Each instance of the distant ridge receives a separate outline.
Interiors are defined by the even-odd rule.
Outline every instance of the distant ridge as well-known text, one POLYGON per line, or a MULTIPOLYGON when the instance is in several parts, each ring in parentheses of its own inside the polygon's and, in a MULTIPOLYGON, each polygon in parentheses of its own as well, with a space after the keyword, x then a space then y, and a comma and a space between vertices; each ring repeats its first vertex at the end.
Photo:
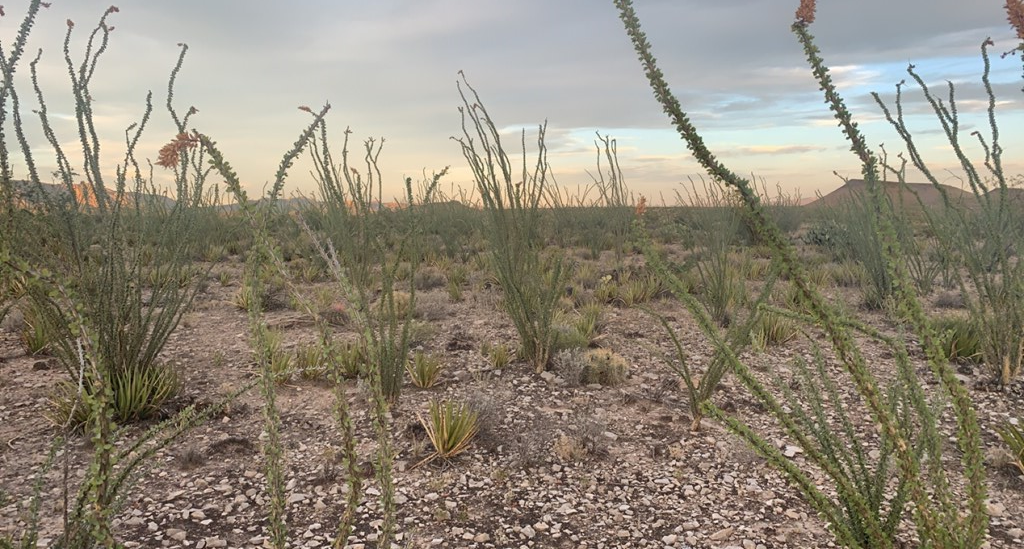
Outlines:
MULTIPOLYGON (((39 183, 38 185, 26 180, 12 180, 16 200, 23 205, 28 206, 51 200, 64 198, 68 196, 68 189, 62 184, 39 183)), ((95 206, 97 202, 91 191, 84 182, 72 185, 78 202, 95 206)), ((174 206, 175 200, 165 196, 147 193, 143 193, 138 197, 148 202, 152 201, 164 207, 174 206)), ((136 193, 128 191, 126 200, 131 201, 136 197, 136 193)))
MULTIPOLYGON (((904 205, 915 209, 921 205, 928 208, 943 206, 943 200, 939 189, 930 183, 912 183, 900 184, 896 182, 880 182, 885 193, 890 199, 897 203, 902 199, 904 205)), ((866 182, 861 179, 850 179, 842 186, 828 194, 806 204, 807 208, 833 207, 866 194, 867 188, 866 182)), ((962 204, 968 207, 975 205, 974 195, 969 191, 947 185, 939 185, 947 194, 952 204, 962 204)), ((1015 191, 1024 191, 1020 189, 1011 189, 1015 191)))

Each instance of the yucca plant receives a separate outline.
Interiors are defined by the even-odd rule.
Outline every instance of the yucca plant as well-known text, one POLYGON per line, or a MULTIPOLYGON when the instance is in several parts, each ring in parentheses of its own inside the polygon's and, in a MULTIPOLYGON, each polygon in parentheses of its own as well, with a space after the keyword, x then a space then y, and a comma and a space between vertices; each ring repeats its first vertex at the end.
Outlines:
POLYGON ((328 378, 331 374, 331 368, 330 345, 326 346, 321 342, 304 345, 296 348, 292 354, 292 359, 295 369, 303 379, 311 380, 324 379, 328 378))
POLYGON ((422 352, 416 352, 406 366, 406 370, 413 384, 422 389, 433 387, 439 378, 443 368, 440 359, 422 352))
POLYGON ((506 368, 511 362, 512 358, 512 352, 509 346, 504 343, 493 345, 486 342, 481 347, 481 352, 488 360, 493 368, 501 370, 506 368))
POLYGON ((49 354, 53 345, 55 338, 60 337, 60 332, 48 324, 48 316, 45 310, 29 300, 22 308, 23 312, 23 321, 19 336, 26 353, 33 356, 49 354))
POLYGON ((784 345, 799 336, 801 329, 798 322, 778 312, 768 309, 761 312, 753 327, 750 337, 754 348, 758 350, 763 351, 771 347, 784 345))
POLYGON ((354 379, 366 374, 368 356, 364 342, 344 342, 334 345, 329 351, 333 361, 337 366, 339 374, 346 379, 354 379))
POLYGON ((602 338, 606 322, 604 318, 604 308, 601 303, 595 302, 589 302, 578 307, 577 312, 577 316, 573 323, 575 330, 585 338, 587 342, 587 346, 596 346, 602 338))
POLYGON ((1007 422, 997 429, 998 434, 1003 441, 1010 453, 1012 464, 1018 468, 1023 475, 1024 473, 1024 433, 1018 425, 1007 422))
POLYGON ((427 418, 418 415, 419 420, 433 446, 434 450, 431 454, 419 462, 414 467, 418 467, 438 459, 449 459, 467 450, 478 431, 478 413, 467 404, 450 401, 442 402, 434 399, 430 404, 427 418))

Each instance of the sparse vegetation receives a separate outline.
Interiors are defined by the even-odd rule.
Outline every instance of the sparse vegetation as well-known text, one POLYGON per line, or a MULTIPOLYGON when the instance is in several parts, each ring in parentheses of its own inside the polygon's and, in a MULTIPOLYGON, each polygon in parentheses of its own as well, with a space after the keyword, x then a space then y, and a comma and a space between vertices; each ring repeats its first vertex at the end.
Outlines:
POLYGON ((966 176, 967 196, 927 205, 906 175, 912 166, 943 193, 903 119, 901 84, 892 107, 875 98, 908 150, 892 157, 874 154, 847 110, 809 33, 815 2, 804 0, 792 29, 863 170, 862 193, 845 203, 811 207, 728 170, 709 149, 666 83, 629 0, 615 1, 656 97, 708 175, 657 208, 627 189, 616 140, 599 133, 593 182, 574 191, 556 185, 543 124, 529 147, 523 131, 517 155, 464 76, 458 81, 463 132, 453 140, 469 165, 470 189, 441 190, 448 168, 403 181, 397 199, 381 178, 382 138, 349 148, 352 131, 328 132, 329 105, 297 113, 309 118, 260 197, 252 197, 216 142, 200 130, 206 121, 194 107, 182 114, 173 95, 187 49, 183 44, 166 93, 171 140, 148 162, 151 96, 125 134, 118 163, 99 155, 116 149, 94 118, 109 115, 98 81, 116 7, 103 14, 76 60, 77 32, 70 20, 64 46, 72 115, 50 113, 39 68, 47 57, 20 62, 42 1, 32 0, 20 28, 0 59, 0 547, 249 546, 417 547, 445 543, 480 546, 786 546, 978 548, 1020 544, 1024 440, 1018 420, 1024 351, 1024 223, 1013 192, 1024 181, 1004 173, 987 42, 982 50, 990 135, 972 134, 986 156, 981 169, 967 157, 954 94, 940 101, 911 67, 909 74, 933 109, 966 176), (285 181, 296 166, 318 185, 314 197, 285 198, 285 181), (174 182, 162 196, 157 181, 174 182))

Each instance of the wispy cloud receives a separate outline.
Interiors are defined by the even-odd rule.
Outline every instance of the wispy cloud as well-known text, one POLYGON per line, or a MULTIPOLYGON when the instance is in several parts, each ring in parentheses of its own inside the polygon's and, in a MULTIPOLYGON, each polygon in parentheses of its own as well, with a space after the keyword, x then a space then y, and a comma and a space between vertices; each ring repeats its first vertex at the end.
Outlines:
MULTIPOLYGON (((371 135, 387 138, 382 160, 386 179, 398 187, 404 176, 452 164, 452 183, 470 184, 458 146, 448 138, 460 134, 456 72, 463 69, 517 150, 521 126, 531 134, 539 123, 548 120, 548 149, 555 169, 583 182, 594 163, 593 130, 606 130, 620 141, 620 160, 632 185, 669 188, 696 170, 651 94, 613 6, 591 0, 403 0, 359 3, 313 0, 305 2, 177 0, 173 2, 137 2, 125 5, 111 22, 117 27, 91 87, 97 106, 106 109, 100 130, 115 145, 123 139, 124 127, 140 118, 146 92, 153 89, 155 110, 142 154, 152 156, 173 132, 162 106, 167 74, 177 58, 179 41, 192 46, 176 88, 178 108, 199 107, 194 124, 217 139, 245 181, 255 188, 263 184, 306 120, 294 107, 331 101, 334 134, 351 125, 355 144, 371 135)), ((706 139, 737 163, 745 157, 765 164, 762 173, 812 187, 831 180, 831 169, 846 169, 849 158, 789 26, 793 11, 774 0, 635 0, 666 77, 706 139), (780 165, 802 154, 798 170, 780 165)), ((814 31, 824 56, 859 121, 875 132, 886 129, 868 92, 876 89, 888 98, 912 61, 929 81, 962 83, 960 105, 965 116, 983 111, 985 98, 978 83, 980 41, 990 35, 1003 45, 1011 35, 999 2, 966 2, 962 0, 865 0, 821 3, 814 31)), ((72 50, 79 53, 89 26, 108 7, 108 0, 61 2, 42 12, 27 50, 45 49, 39 77, 53 112, 71 112, 66 71, 60 50, 67 17, 78 22, 72 50)), ((1007 144, 1022 128, 1019 63, 992 58, 1007 144)), ((10 44, 26 1, 4 3, 8 16, 0 19, 0 41, 10 44)), ((920 95, 907 95, 906 112, 927 131, 935 128, 920 95)), ((310 191, 312 184, 297 167, 290 184, 310 191)), ((60 125, 61 139, 73 144, 74 128, 60 125)), ((19 71, 19 85, 27 86, 26 71, 19 71)), ((31 93, 24 93, 25 108, 32 108, 31 93)))

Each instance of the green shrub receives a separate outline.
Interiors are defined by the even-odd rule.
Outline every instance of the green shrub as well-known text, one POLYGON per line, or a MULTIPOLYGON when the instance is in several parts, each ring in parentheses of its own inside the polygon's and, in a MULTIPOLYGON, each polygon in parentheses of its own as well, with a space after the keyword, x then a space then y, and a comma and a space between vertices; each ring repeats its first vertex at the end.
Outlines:
POLYGON ((331 362, 330 351, 322 343, 318 343, 302 345, 298 347, 293 351, 291 359, 294 368, 303 379, 310 380, 326 379, 331 373, 330 360, 331 362))
POLYGON ((419 416, 419 421, 426 431, 429 439, 434 447, 434 452, 426 458, 415 465, 417 467, 439 458, 447 460, 467 450, 478 431, 478 413, 466 404, 457 404, 451 401, 442 402, 435 400, 431 401, 427 417, 419 416))
POLYGON ((507 368, 511 361, 512 357, 512 353, 508 345, 504 344, 491 345, 485 342, 481 347, 481 352, 488 360, 493 368, 500 370, 507 368))
POLYGON ((1019 469, 1022 474, 1024 474, 1024 433, 1018 425, 1007 422, 997 429, 998 434, 1003 441, 1009 451, 1011 456, 1012 464, 1019 469))
POLYGON ((550 196, 550 185, 544 140, 545 126, 540 127, 537 140, 538 156, 533 171, 526 170, 525 149, 522 174, 513 175, 511 161, 503 145, 497 128, 476 92, 464 78, 458 85, 464 105, 459 109, 463 117, 463 137, 458 139, 464 156, 468 162, 489 221, 487 235, 490 243, 492 267, 504 294, 503 304, 518 333, 524 355, 538 373, 547 367, 558 333, 554 321, 559 300, 563 294, 572 270, 561 256, 544 254, 541 230, 542 203, 550 196), (472 102, 465 94, 463 86, 472 94, 472 102))
POLYGON ((971 319, 959 316, 944 317, 933 320, 933 326, 937 333, 940 346, 946 359, 952 361, 980 361, 982 357, 982 335, 978 324, 971 319))
POLYGON ((407 364, 406 369, 413 384, 417 387, 425 389, 432 387, 436 384, 442 370, 442 363, 438 358, 428 355, 422 352, 416 352, 413 356, 411 361, 407 364))
POLYGON ((45 355, 50 353, 56 338, 60 337, 60 332, 52 327, 51 320, 44 310, 31 301, 21 307, 23 318, 20 329, 19 337, 26 353, 30 355, 45 355))
MULTIPOLYGON (((785 476, 828 527, 839 545, 850 547, 895 547, 896 529, 908 516, 915 526, 916 544, 932 547, 980 547, 985 541, 988 525, 984 458, 976 414, 968 393, 941 355, 934 330, 926 317, 903 259, 893 209, 880 189, 880 160, 869 147, 838 91, 808 30, 815 17, 815 1, 801 1, 792 30, 802 45, 815 79, 861 165, 871 201, 858 237, 873 239, 870 271, 880 301, 893 301, 902 318, 922 341, 931 372, 954 416, 959 467, 950 470, 942 455, 948 437, 940 432, 939 411, 926 396, 903 340, 887 337, 860 324, 832 306, 811 284, 792 244, 766 212, 751 183, 730 170, 713 154, 665 80, 630 0, 615 0, 626 31, 636 51, 655 96, 695 158, 714 180, 723 182, 741 196, 753 234, 775 251, 778 263, 794 284, 815 323, 833 348, 857 397, 846 404, 831 396, 839 384, 823 366, 816 374, 803 376, 806 384, 822 383, 807 391, 813 400, 790 399, 788 408, 749 371, 732 339, 720 333, 707 310, 675 290, 715 349, 717 358, 727 363, 740 381, 767 410, 803 454, 804 460, 794 461, 747 424, 706 401, 700 407, 743 438, 785 476), (887 344, 895 361, 896 380, 881 379, 872 372, 852 332, 856 328, 887 344), (849 422, 850 417, 869 417, 883 441, 881 456, 863 460, 865 452, 849 422), (813 463, 813 476, 806 468, 813 463)), ((954 147, 958 147, 954 109, 933 102, 954 147)), ((995 146, 985 152, 1001 150, 995 146)))
POLYGON ((794 320, 776 312, 766 310, 761 313, 756 320, 750 336, 754 348, 762 351, 771 347, 784 345, 798 336, 801 330, 799 324, 794 320))

